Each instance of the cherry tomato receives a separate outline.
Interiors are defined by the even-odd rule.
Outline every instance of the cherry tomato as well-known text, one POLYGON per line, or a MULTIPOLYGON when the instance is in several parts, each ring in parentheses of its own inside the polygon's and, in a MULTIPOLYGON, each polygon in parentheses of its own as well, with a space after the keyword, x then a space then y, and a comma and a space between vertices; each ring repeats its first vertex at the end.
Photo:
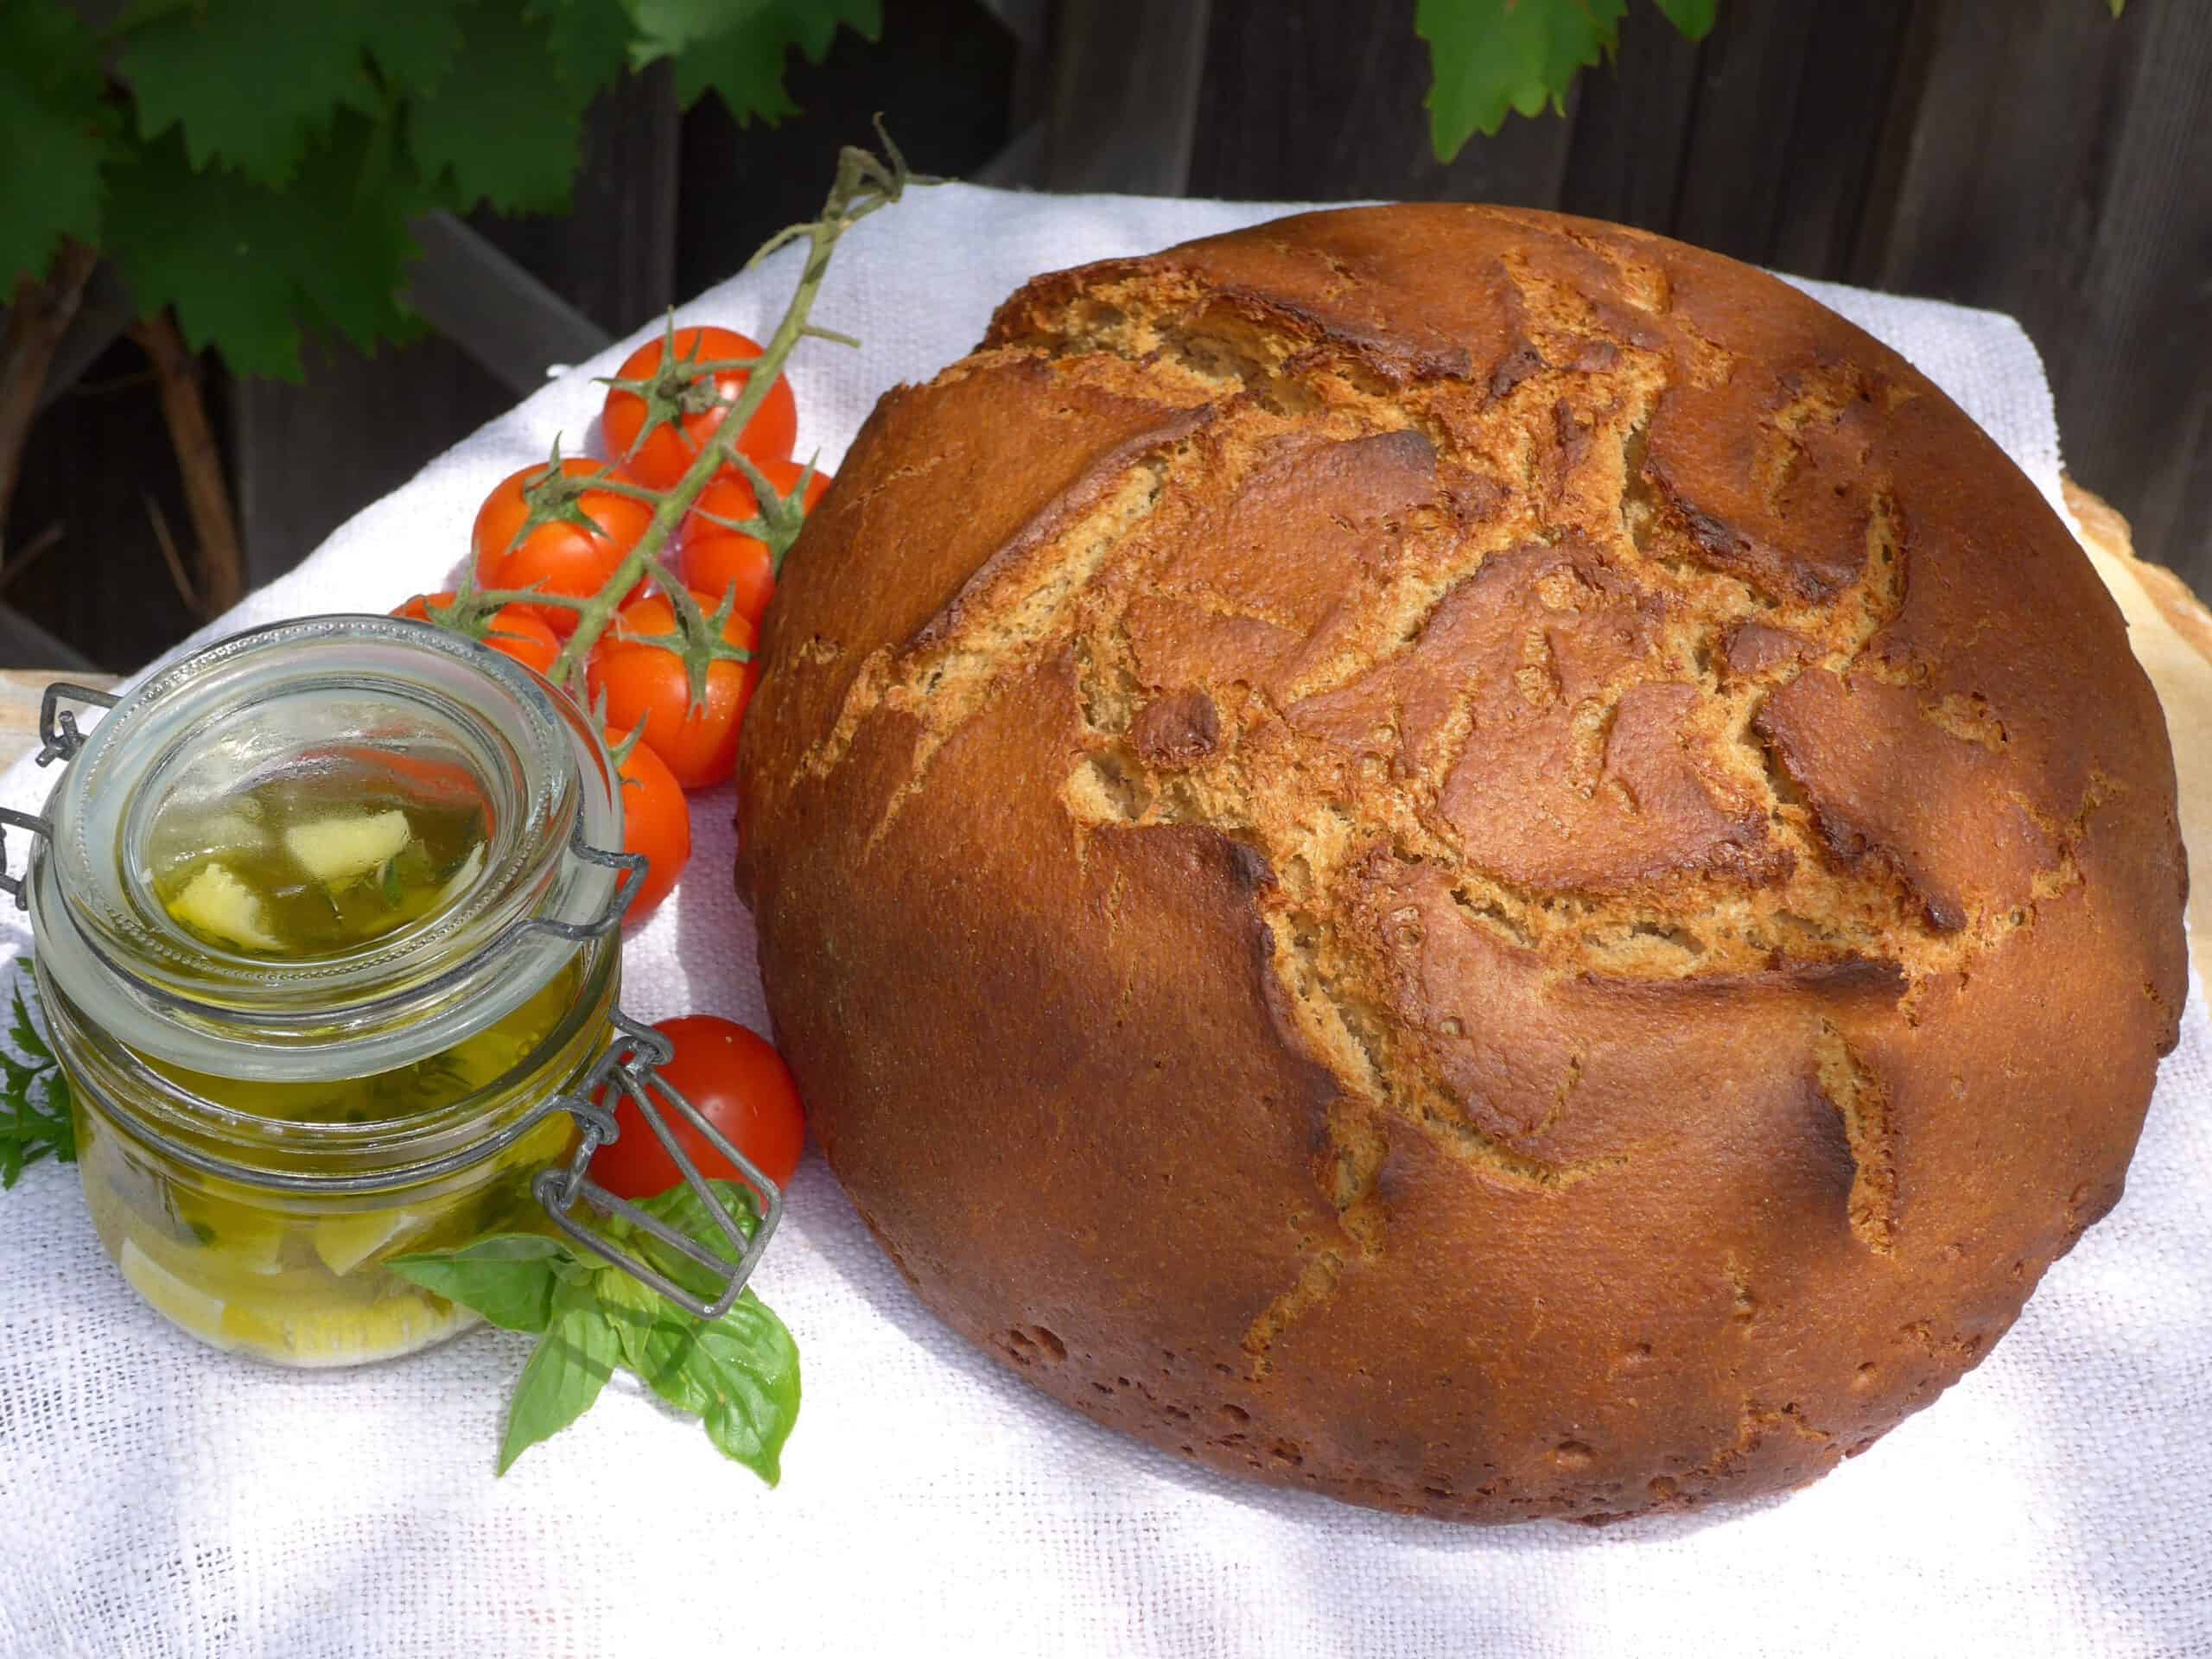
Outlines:
MULTIPOLYGON (((717 518, 735 522, 752 518, 759 508, 750 481, 740 473, 728 471, 709 483, 683 524, 682 544, 682 573, 688 587, 716 598, 735 588, 734 609, 758 626, 772 595, 776 581, 769 549, 763 542, 713 521, 717 518)), ((801 463, 787 461, 758 462, 762 475, 779 493, 789 495, 805 470, 801 463)), ((830 476, 817 471, 809 480, 800 501, 801 512, 810 512, 831 481, 830 476)))
MULTIPOLYGON (((604 404, 601 425, 607 450, 640 482, 658 489, 673 486, 715 435, 730 405, 740 397, 750 376, 745 370, 717 370, 709 374, 694 372, 685 365, 759 358, 763 347, 734 330, 710 327, 675 330, 671 355, 667 335, 637 348, 618 370, 616 380, 645 384, 643 387, 611 386, 604 404)), ((757 461, 788 459, 796 435, 796 404, 787 382, 779 375, 739 440, 738 448, 757 461)))
MULTIPOLYGON (((625 852, 645 854, 648 867, 626 909, 625 923, 638 923, 658 906, 672 888, 688 862, 692 848, 688 804, 679 785, 658 756, 640 741, 620 764, 625 852)), ((620 746, 626 734, 609 728, 604 734, 611 752, 620 746)))
MULTIPOLYGON (((718 661, 709 666, 703 706, 692 710, 689 680, 681 657, 664 646, 638 642, 677 632, 675 609, 668 598, 657 593, 633 600, 619 613, 613 626, 594 648, 586 667, 589 694, 595 702, 603 696, 605 720, 618 730, 632 731, 644 722, 644 744, 655 751, 685 790, 720 784, 732 774, 741 723, 758 677, 758 662, 718 661)), ((750 621, 732 611, 721 635, 731 645, 749 650, 754 646, 755 632, 750 621)), ((717 607, 718 600, 694 593, 693 597, 709 616, 717 607)))
MULTIPOLYGON (((613 491, 588 487, 593 481, 614 474, 606 462, 569 457, 556 479, 543 464, 514 473, 494 488, 480 510, 472 535, 477 582, 486 588, 522 589, 535 586, 549 592, 586 600, 599 591, 648 526, 652 511, 645 502, 613 491), (563 509, 588 521, 543 515, 563 509), (533 505, 539 508, 542 523, 530 524, 533 505)), ((536 607, 556 634, 564 639, 575 629, 575 613, 563 607, 536 607)))
MULTIPOLYGON (((675 1055, 658 1072, 779 1187, 787 1186, 804 1152, 804 1122, 794 1081, 779 1053, 766 1040, 741 1025, 713 1015, 690 1015, 660 1022, 654 1028, 674 1043, 675 1055)), ((669 1190, 684 1178, 632 1100, 625 1094, 616 1104, 617 1140, 597 1152, 591 1165, 591 1177, 618 1197, 643 1200, 669 1190)), ((651 1091, 674 1136, 702 1176, 709 1179, 741 1180, 737 1170, 655 1090, 651 1091)))
MULTIPOLYGON (((506 605, 493 613, 481 643, 542 673, 550 671, 560 651, 560 642, 538 611, 519 605, 506 605)), ((391 613, 392 616, 430 623, 429 607, 452 606, 457 595, 450 590, 426 595, 418 595, 391 613)))

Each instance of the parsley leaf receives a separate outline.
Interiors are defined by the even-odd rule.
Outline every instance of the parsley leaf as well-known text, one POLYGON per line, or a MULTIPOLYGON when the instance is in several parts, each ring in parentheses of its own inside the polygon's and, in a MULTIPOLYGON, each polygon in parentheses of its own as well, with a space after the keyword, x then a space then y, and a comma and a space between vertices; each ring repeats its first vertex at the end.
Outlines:
POLYGON ((17 1054, 0 1053, 0 1192, 13 1188, 24 1170, 49 1157, 62 1164, 76 1161, 73 1095, 50 1047, 33 1023, 24 1001, 22 986, 29 970, 29 958, 23 958, 13 989, 9 1038, 17 1054))
POLYGON ((54 0, 11 0, 0 7, 0 108, 8 117, 0 126, 0 296, 11 289, 17 276, 42 271, 63 237, 97 242, 102 224, 102 167, 113 146, 118 121, 103 98, 98 44, 82 22, 54 0))

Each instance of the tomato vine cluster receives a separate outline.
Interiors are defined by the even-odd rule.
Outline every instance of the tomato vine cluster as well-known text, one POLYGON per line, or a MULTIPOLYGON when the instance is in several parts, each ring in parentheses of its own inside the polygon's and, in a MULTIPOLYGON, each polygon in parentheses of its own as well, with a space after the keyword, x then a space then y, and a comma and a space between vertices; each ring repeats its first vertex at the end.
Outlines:
POLYGON ((752 653, 784 555, 804 514, 828 486, 828 475, 791 459, 798 412, 787 380, 779 373, 726 442, 721 430, 763 358, 763 346, 731 328, 675 327, 637 350, 609 380, 601 423, 607 458, 554 457, 503 479, 485 499, 474 524, 468 575, 461 589, 413 598, 397 613, 463 632, 576 692, 596 711, 625 779, 626 850, 645 854, 650 865, 629 913, 640 920, 668 895, 690 853, 685 791, 718 785, 731 776, 740 727, 758 673, 752 653), (645 545, 658 509, 702 460, 716 461, 661 553, 645 545))
MULTIPOLYGON (((731 777, 741 726, 759 672, 753 650, 784 558, 830 479, 792 456, 798 409, 782 367, 802 338, 859 344, 807 321, 836 241, 862 217, 898 200, 915 177, 879 124, 886 156, 847 147, 821 218, 787 228, 753 257, 798 242, 807 252, 793 296, 765 345, 727 327, 667 327, 609 376, 601 423, 606 457, 552 457, 499 481, 476 514, 469 556, 454 590, 414 597, 395 613, 471 637, 531 668, 594 713, 622 778, 626 850, 644 855, 647 868, 625 920, 633 925, 668 896, 691 854, 687 791, 713 787, 731 777)), ((676 1049, 663 1074, 779 1185, 791 1179, 804 1135, 796 1087, 772 1046, 733 1021, 695 1014, 663 1026, 676 1049)), ((677 1168, 626 1102, 616 1117, 621 1133, 594 1159, 594 1175, 620 1197, 647 1198, 670 1186, 677 1168)), ((710 1179, 737 1174, 678 1120, 677 1138, 710 1179)))

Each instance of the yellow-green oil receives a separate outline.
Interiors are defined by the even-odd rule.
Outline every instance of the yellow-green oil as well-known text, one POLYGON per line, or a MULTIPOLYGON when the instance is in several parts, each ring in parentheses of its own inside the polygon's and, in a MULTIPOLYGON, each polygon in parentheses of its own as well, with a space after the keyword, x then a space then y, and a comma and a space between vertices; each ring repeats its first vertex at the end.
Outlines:
MULTIPOLYGON (((391 1256, 542 1225, 530 1181, 571 1146, 575 1127, 565 1115, 550 1116, 463 1185, 378 1198, 373 1203, 311 1202, 221 1179, 151 1155, 81 1103, 77 1127, 84 1184, 96 1229, 136 1289, 168 1318, 207 1343, 292 1365, 347 1364, 413 1351, 459 1327, 466 1314, 385 1268, 391 1256)), ((365 787, 360 772, 337 768, 274 779, 171 824, 157 819, 150 836, 155 892, 182 926, 222 950, 296 961, 339 955, 441 909, 480 865, 487 830, 482 804, 456 791, 365 787), (205 870, 223 870, 223 895, 210 911, 205 870), (404 833, 384 816, 404 814, 404 833)), ((197 1072, 141 1053, 143 1064, 186 1091, 257 1119, 318 1124, 372 1124, 415 1119, 510 1077, 546 1043, 582 995, 584 966, 577 961, 505 1017, 426 1058, 365 1077, 308 1082, 245 1080, 197 1072)), ((565 1077, 513 1081, 550 1094, 565 1077)))
POLYGON ((148 836, 154 892, 173 918, 201 941, 219 949, 278 961, 318 960, 341 955, 445 908, 481 867, 488 826, 482 800, 425 762, 413 788, 390 766, 335 762, 289 771, 226 796, 212 806, 158 813, 148 836))

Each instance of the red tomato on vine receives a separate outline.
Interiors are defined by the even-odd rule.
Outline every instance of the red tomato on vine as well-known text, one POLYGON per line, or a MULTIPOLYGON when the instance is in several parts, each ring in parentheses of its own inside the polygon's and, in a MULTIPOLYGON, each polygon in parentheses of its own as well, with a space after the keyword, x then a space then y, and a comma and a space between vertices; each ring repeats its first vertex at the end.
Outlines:
MULTIPOLYGON (((641 483, 660 490, 674 486, 713 437, 750 378, 747 370, 722 365, 759 358, 764 348, 747 336, 724 327, 677 329, 633 351, 612 379, 601 414, 607 451, 641 483)), ((779 375, 738 441, 737 448, 757 461, 788 460, 796 435, 796 404, 787 382, 779 375)))
MULTIPOLYGON (((777 574, 769 546, 756 537, 729 528, 728 524, 754 518, 760 506, 749 479, 732 470, 718 475, 706 488, 683 524, 680 569, 687 587, 719 600, 727 592, 735 589, 734 609, 758 626, 773 594, 777 574)), ((762 476, 778 493, 789 497, 807 471, 800 462, 789 461, 758 462, 762 476)), ((803 512, 810 512, 832 480, 818 470, 809 477, 798 505, 803 512)))
MULTIPOLYGON (((666 766, 642 741, 630 746, 629 753, 618 763, 623 813, 624 851, 645 855, 647 866, 628 903, 624 919, 626 925, 642 921, 668 896, 692 854, 689 806, 681 787, 666 766)), ((627 734, 609 728, 603 734, 611 754, 620 749, 627 734)))
MULTIPOLYGON (((742 717, 759 676, 758 661, 716 660, 707 667, 703 701, 695 709, 684 660, 666 645, 652 642, 676 636, 679 625, 672 601, 658 592, 630 601, 592 653, 587 665, 588 690, 595 702, 603 697, 605 718, 617 730, 633 731, 644 723, 644 744, 656 752, 683 789, 698 789, 722 782, 732 774, 742 717)), ((753 626, 734 611, 725 620, 721 638, 730 645, 750 652, 756 642, 753 626)), ((694 593, 701 610, 711 617, 720 601, 694 593)))
MULTIPOLYGON (((537 609, 512 603, 500 607, 486 620, 484 633, 478 637, 484 645, 543 674, 550 670, 560 651, 560 642, 537 609)), ((436 622, 430 613, 434 607, 442 613, 454 604, 458 595, 451 590, 416 596, 390 613, 396 617, 428 623, 436 622)))
MULTIPOLYGON (((593 486, 603 481, 624 482, 605 462, 572 457, 561 461, 557 473, 549 462, 525 468, 502 480, 486 498, 475 520, 472 537, 477 582, 486 588, 517 590, 532 588, 585 601, 596 594, 642 536, 652 515, 647 503, 614 489, 593 486)), ((564 639, 576 628, 576 613, 563 606, 536 607, 554 632, 564 639)))

